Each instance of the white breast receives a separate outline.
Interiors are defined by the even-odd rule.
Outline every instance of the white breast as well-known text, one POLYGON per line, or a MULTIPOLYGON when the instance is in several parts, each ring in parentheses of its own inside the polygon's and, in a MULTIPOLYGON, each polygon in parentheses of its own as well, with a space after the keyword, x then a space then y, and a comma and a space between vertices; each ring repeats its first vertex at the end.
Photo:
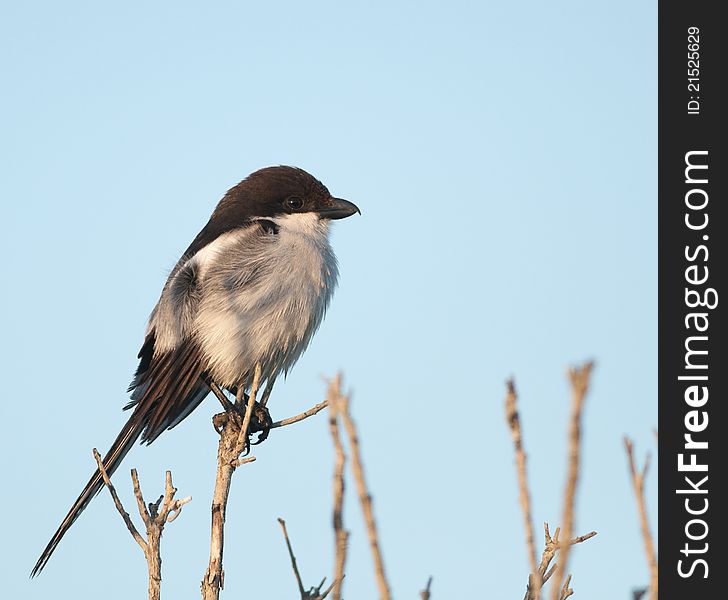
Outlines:
POLYGON ((308 213, 271 218, 279 227, 278 234, 262 235, 257 227, 231 232, 209 246, 197 256, 202 295, 193 328, 213 378, 221 386, 242 385, 248 387, 255 363, 260 363, 264 380, 289 369, 305 349, 322 320, 338 277, 336 260, 328 241, 328 221, 321 221, 316 214, 308 213))

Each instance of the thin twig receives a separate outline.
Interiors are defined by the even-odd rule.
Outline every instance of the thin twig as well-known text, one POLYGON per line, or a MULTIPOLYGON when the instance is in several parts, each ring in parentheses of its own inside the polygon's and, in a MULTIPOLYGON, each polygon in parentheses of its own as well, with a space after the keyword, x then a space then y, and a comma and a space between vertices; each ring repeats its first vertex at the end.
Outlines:
POLYGON ((150 517, 147 506, 145 502, 142 494, 137 472, 136 469, 131 469, 131 476, 134 495, 137 503, 138 511, 145 525, 148 526, 149 524, 150 517))
MULTIPOLYGON (((551 565, 552 561, 559 550, 581 543, 597 535, 596 530, 574 538, 566 543, 560 542, 560 528, 556 529, 553 538, 550 534, 548 523, 544 523, 544 536, 545 540, 543 553, 537 571, 537 576, 536 581, 540 581, 541 589, 547 583, 558 567, 558 564, 551 565)), ((534 600, 534 589, 532 585, 533 578, 529 578, 529 583, 523 600, 534 600)))
POLYGON ((649 596, 650 600, 657 600, 658 596, 658 562, 648 518, 644 490, 645 479, 650 465, 650 455, 647 454, 642 471, 638 470, 634 456, 634 450, 632 440, 625 435, 624 440, 625 448, 628 459, 630 474, 635 494, 639 516, 642 536, 650 574, 649 596))
POLYGON ((278 521, 282 528, 291 563, 302 600, 306 598, 306 592, 297 565, 297 563, 290 541, 287 531, 285 522, 282 518, 278 518, 278 521))
POLYGON ((104 482, 108 489, 112 497, 114 503, 126 526, 133 538, 145 553, 147 552, 147 544, 133 523, 128 512, 126 512, 106 471, 100 454, 96 448, 93 448, 93 455, 96 461, 104 482))
POLYGON ((172 484, 171 472, 167 470, 165 481, 165 492, 156 503, 147 506, 144 501, 136 470, 132 469, 131 473, 134 491, 140 515, 145 523, 147 538, 146 542, 141 536, 131 520, 130 516, 124 509, 109 478, 100 455, 94 447, 93 454, 105 484, 109 490, 115 505, 135 541, 142 548, 147 562, 149 583, 148 590, 149 600, 159 600, 161 584, 161 556, 160 547, 162 533, 166 523, 173 521, 180 513, 184 505, 191 501, 191 497, 175 500, 174 497, 177 491, 172 484))
POLYGON ((280 428, 303 420, 316 414, 328 406, 328 401, 320 402, 306 411, 295 416, 275 422, 270 427, 270 429, 280 428))
POLYGON ((167 470, 165 474, 165 494, 164 501, 162 505, 162 509, 159 513, 158 518, 159 523, 170 523, 176 519, 181 512, 183 506, 192 500, 191 496, 186 497, 178 500, 174 500, 177 489, 173 487, 172 480, 171 471, 167 470))
POLYGON ((282 528, 285 540, 292 566, 299 590, 301 600, 324 600, 334 587, 333 582, 323 593, 321 590, 326 580, 325 576, 318 586, 312 587, 307 591, 304 587, 303 582, 298 568, 297 563, 288 534, 285 522, 282 518, 277 518, 282 528))
POLYGON ((333 480, 333 523, 335 547, 335 569, 333 583, 333 600, 341 600, 341 592, 345 569, 349 532, 343 527, 343 507, 345 486, 344 473, 346 458, 338 424, 340 405, 339 401, 341 380, 339 375, 329 385, 326 404, 330 405, 329 414, 329 427, 335 451, 335 464, 333 480))
MULTIPOLYGON (((569 375, 572 391, 572 402, 569 431, 569 454, 567 480, 564 496, 564 501, 562 521, 563 533, 567 540, 571 538, 574 524, 574 509, 580 462, 581 424, 581 417, 585 398, 588 390, 590 376, 594 363, 588 362, 582 367, 569 369, 569 375)), ((559 600, 568 566, 568 561, 571 545, 567 544, 563 547, 556 575, 556 580, 551 589, 551 600, 559 600)))
MULTIPOLYGON (((319 600, 323 600, 330 594, 333 589, 336 583, 334 580, 324 592, 320 594, 320 596, 319 600)), ((324 583, 326 578, 324 578, 319 585, 317 589, 320 593, 320 590, 324 583)))
POLYGON ((572 576, 573 575, 569 574, 566 579, 560 591, 559 596, 559 600, 565 600, 575 592, 569 586, 572 576))
POLYGON ((367 487, 365 479, 356 427, 350 415, 349 404, 350 399, 348 395, 343 395, 338 387, 336 394, 338 405, 348 437, 351 451, 352 465, 352 471, 354 476, 361 505, 365 520, 374 565, 377 584, 379 591, 380 600, 390 600, 391 594, 385 572, 385 568, 379 543, 375 519, 373 514, 372 499, 367 487))
POLYGON ((536 600, 540 599, 541 583, 541 578, 537 576, 537 565, 534 530, 531 513, 531 506, 527 475, 527 457, 523 445, 520 420, 517 408, 517 395, 514 380, 507 380, 507 391, 505 407, 506 413, 506 419, 510 429, 514 446, 519 492, 519 501, 521 508, 526 536, 528 558, 530 563, 530 571, 533 582, 533 598, 536 600))

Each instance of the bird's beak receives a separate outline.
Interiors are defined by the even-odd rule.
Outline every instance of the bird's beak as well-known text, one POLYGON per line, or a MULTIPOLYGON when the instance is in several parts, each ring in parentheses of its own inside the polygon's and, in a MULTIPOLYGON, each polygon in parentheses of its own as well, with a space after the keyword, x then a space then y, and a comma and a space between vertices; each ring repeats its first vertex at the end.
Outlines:
POLYGON ((340 219, 348 217, 356 213, 362 214, 361 212, 355 204, 346 200, 332 197, 333 198, 329 198, 329 204, 317 211, 321 218, 330 219, 340 219))

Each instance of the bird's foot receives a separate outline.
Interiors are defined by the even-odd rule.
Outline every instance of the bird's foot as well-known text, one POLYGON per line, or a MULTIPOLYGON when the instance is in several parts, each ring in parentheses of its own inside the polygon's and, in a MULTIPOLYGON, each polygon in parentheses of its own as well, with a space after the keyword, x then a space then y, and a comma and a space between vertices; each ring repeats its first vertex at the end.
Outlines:
MULTIPOLYGON (((269 412, 266 406, 255 401, 253 408, 248 429, 248 437, 245 454, 248 453, 251 445, 257 445, 263 442, 268 437, 271 426, 273 422, 269 412), (251 442, 251 437, 257 432, 258 436, 255 442, 251 442)), ((244 421, 245 407, 231 404, 228 410, 213 416, 213 425, 217 433, 221 434, 223 430, 232 419, 235 429, 240 430, 244 421)))
POLYGON ((268 409, 264 404, 261 404, 256 401, 254 404, 248 435, 251 436, 255 433, 259 433, 255 442, 252 442, 252 445, 258 445, 267 439, 273 422, 268 409))
POLYGON ((223 412, 214 415, 212 419, 213 426, 215 430, 220 435, 227 424, 229 420, 228 412, 223 412))

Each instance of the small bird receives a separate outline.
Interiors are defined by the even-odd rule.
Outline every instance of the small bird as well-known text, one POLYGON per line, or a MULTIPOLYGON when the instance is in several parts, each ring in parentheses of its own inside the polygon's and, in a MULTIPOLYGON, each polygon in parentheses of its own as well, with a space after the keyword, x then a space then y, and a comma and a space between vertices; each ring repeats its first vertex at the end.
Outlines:
MULTIPOLYGON (((337 261, 329 242, 330 220, 345 218, 360 212, 354 203, 333 197, 321 182, 300 168, 277 166, 256 171, 226 193, 207 222, 172 270, 149 319, 146 336, 138 356, 140 361, 130 387, 131 400, 124 408, 134 410, 102 461, 108 474, 112 474, 139 437, 143 443, 152 443, 163 431, 174 428, 204 400, 213 385, 235 394, 251 388, 255 371, 259 370, 259 382, 267 384, 262 399, 267 400, 277 376, 287 373, 306 348, 324 316, 338 279, 337 261)), ((39 574, 67 531, 103 485, 103 478, 97 469, 35 564, 30 577, 39 574)))

